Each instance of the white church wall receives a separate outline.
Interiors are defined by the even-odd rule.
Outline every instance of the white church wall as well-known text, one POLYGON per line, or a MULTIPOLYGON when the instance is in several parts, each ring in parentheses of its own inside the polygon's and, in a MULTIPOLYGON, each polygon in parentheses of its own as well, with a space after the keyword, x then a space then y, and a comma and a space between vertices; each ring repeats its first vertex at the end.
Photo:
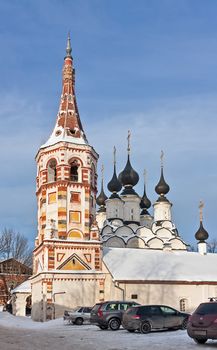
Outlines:
POLYGON ((162 202, 155 202, 153 206, 154 208, 154 221, 168 220, 170 221, 172 220, 171 211, 171 203, 169 202, 164 201, 162 202))

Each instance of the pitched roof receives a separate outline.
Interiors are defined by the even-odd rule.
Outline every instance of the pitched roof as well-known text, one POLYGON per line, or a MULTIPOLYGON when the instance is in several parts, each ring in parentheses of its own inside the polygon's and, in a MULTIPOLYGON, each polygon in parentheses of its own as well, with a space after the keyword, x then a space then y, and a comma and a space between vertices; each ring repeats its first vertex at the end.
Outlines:
POLYGON ((216 268, 217 264, 217 254, 212 254, 202 255, 196 252, 178 251, 165 251, 146 249, 120 248, 103 248, 104 255, 103 260, 106 266, 115 280, 120 281, 185 281, 190 282, 197 281, 206 282, 208 281, 213 282, 213 281, 217 282, 217 272, 216 268))

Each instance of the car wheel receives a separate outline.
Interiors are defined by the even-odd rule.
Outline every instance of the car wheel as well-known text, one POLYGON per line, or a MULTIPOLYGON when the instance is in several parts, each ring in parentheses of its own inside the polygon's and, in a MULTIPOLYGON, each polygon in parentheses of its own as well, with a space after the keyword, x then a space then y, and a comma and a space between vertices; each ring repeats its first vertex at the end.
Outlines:
POLYGON ((184 330, 187 328, 188 318, 185 318, 182 323, 181 325, 181 329, 184 330))
POLYGON ((151 326, 149 322, 147 321, 142 323, 141 322, 140 328, 140 332, 144 334, 146 334, 150 332, 151 330, 151 326))
POLYGON ((111 330, 115 330, 114 331, 119 329, 120 327, 120 323, 121 323, 119 319, 117 318, 113 318, 111 319, 110 319, 109 323, 109 327, 111 330))
POLYGON ((99 325, 101 326, 97 326, 102 330, 107 330, 108 328, 108 326, 103 325, 99 325))
POLYGON ((199 344, 205 344, 207 340, 206 338, 193 338, 196 343, 199 344))
POLYGON ((76 318, 74 323, 77 325, 82 325, 83 323, 83 319, 79 317, 80 318, 76 318))

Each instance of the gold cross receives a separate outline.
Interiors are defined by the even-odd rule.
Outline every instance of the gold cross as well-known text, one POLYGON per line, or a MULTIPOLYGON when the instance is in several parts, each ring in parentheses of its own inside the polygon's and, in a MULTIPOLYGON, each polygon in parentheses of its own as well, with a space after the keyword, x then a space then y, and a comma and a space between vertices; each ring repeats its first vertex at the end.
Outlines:
POLYGON ((161 152, 161 156, 160 154, 161 163, 161 167, 163 167, 163 163, 164 153, 162 149, 161 152))
POLYGON ((114 145, 113 152, 114 166, 116 163, 116 148, 114 145))
POLYGON ((203 212, 204 204, 202 200, 200 200, 199 205, 200 220, 201 223, 203 220, 203 212))
POLYGON ((102 163, 101 169, 101 171, 102 181, 104 177, 104 165, 102 163))
POLYGON ((127 138, 128 142, 128 148, 127 149, 129 155, 130 152, 130 140, 131 134, 130 130, 128 130, 128 134, 127 138))
POLYGON ((144 183, 146 186, 147 180, 147 172, 145 168, 143 173, 144 177, 144 183))

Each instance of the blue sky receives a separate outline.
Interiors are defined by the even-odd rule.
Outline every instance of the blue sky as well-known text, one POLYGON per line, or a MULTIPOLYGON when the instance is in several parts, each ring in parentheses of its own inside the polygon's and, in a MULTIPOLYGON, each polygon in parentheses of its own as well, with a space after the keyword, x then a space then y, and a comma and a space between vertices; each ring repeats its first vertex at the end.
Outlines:
POLYGON ((70 29, 76 75, 76 92, 81 119, 89 141, 100 155, 99 170, 103 161, 105 168, 105 183, 112 177, 112 149, 115 144, 117 151, 118 171, 122 170, 126 161, 126 145, 127 129, 132 131, 132 164, 140 175, 140 183, 135 189, 142 195, 143 181, 143 169, 147 168, 148 176, 147 193, 153 203, 157 198, 154 188, 160 177, 160 150, 165 150, 165 177, 171 189, 167 197, 173 202, 173 218, 184 241, 195 243, 194 236, 199 224, 198 204, 201 199, 205 202, 204 215, 204 224, 210 235, 210 239, 216 238, 217 176, 217 32, 217 2, 213 0, 154 0, 150 1, 110 0, 58 0, 25 0, 0 0, 0 93, 1 99, 0 118, 1 122, 0 135, 1 164, 0 185, 0 229, 10 227, 26 235, 33 242, 36 235, 36 217, 35 180, 36 168, 34 158, 40 145, 48 139, 55 122, 61 90, 61 74, 67 35, 70 29))

